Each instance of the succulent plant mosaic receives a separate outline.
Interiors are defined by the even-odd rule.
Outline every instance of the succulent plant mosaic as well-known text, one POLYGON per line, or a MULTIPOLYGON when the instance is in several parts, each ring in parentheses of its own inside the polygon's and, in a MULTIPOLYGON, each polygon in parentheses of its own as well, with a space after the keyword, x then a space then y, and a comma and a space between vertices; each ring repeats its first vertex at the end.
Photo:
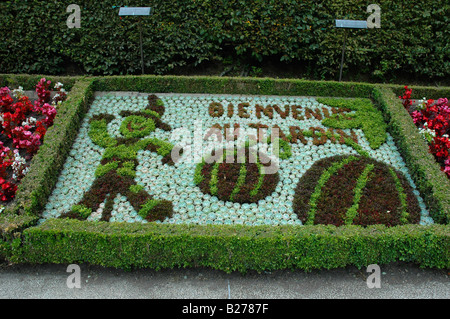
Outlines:
POLYGON ((328 223, 338 225, 354 223, 364 225, 379 223, 390 225, 409 223, 429 224, 433 222, 421 197, 417 190, 380 114, 368 99, 325 99, 306 97, 182 94, 129 94, 103 93, 96 96, 85 118, 53 192, 42 215, 41 222, 51 218, 74 218, 91 221, 192 224, 293 225, 328 223), (227 156, 239 154, 239 150, 243 150, 242 161, 224 161, 227 156), (248 161, 252 150, 257 150, 254 161, 248 161), (333 210, 338 198, 344 198, 337 210, 333 210), (220 153, 216 161, 207 160, 215 153, 220 153), (267 169, 272 163, 276 170, 269 174, 267 169))

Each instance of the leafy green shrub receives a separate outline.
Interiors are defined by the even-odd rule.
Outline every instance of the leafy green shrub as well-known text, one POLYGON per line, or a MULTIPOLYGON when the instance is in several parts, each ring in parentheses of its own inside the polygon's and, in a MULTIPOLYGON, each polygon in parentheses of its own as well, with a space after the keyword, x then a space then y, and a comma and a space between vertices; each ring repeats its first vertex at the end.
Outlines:
POLYGON ((148 223, 144 225, 121 223, 120 227, 113 223, 83 221, 63 219, 53 219, 40 226, 27 229, 23 232, 21 244, 13 250, 10 259, 15 262, 38 263, 60 263, 81 262, 124 269, 143 268, 161 269, 179 267, 209 267, 227 272, 237 271, 244 272, 254 270, 259 272, 281 269, 302 269, 308 271, 315 269, 331 269, 351 265, 362 267, 375 263, 380 265, 398 261, 413 262, 425 267, 448 268, 450 264, 448 250, 442 248, 450 245, 450 227, 445 225, 434 225, 426 227, 415 225, 396 226, 390 228, 380 225, 366 227, 322 225, 308 226, 259 226, 249 227, 238 225, 234 226, 218 225, 180 225, 148 223))
MULTIPOLYGON (((117 1, 109 0, 101 2, 86 0, 77 1, 81 9, 81 28, 69 29, 66 24, 69 14, 65 10, 71 1, 44 2, 34 1, 9 1, 0 4, 0 31, 6 35, 4 44, 0 50, 0 72, 21 73, 34 73, 57 74, 64 73, 66 64, 87 74, 99 74, 103 75, 137 73, 141 71, 141 64, 139 44, 138 20, 134 17, 119 18, 118 13, 119 9, 117 1)), ((197 64, 205 60, 211 59, 218 47, 217 43, 210 42, 209 21, 197 4, 192 1, 180 1, 178 5, 165 1, 153 2, 154 14, 150 17, 144 17, 142 25, 146 68, 152 72, 161 73, 189 63, 197 64)), ((148 6, 148 2, 124 0, 120 4, 124 6, 148 6)))
MULTIPOLYGON (((271 58, 284 62, 301 61, 307 75, 317 78, 335 77, 339 69, 341 49, 344 33, 334 27, 334 19, 347 19, 366 20, 368 1, 322 0, 307 0, 300 2, 293 0, 256 0, 249 3, 244 0, 211 1, 207 0, 193 1, 188 0, 166 1, 157 0, 151 3, 154 15, 142 19, 144 59, 147 72, 162 74, 187 65, 198 65, 204 61, 227 60, 230 55, 239 59, 260 61, 271 58)), ((71 1, 44 2, 15 0, 0 3, 0 32, 6 35, 0 51, 0 72, 59 74, 64 73, 67 65, 92 75, 135 74, 141 72, 139 42, 138 19, 134 17, 118 17, 119 4, 112 0, 101 1, 81 0, 77 2, 81 9, 81 29, 70 29, 65 25, 69 14, 65 12, 71 1)), ((406 6, 401 2, 380 0, 381 14, 381 29, 351 30, 348 38, 346 65, 360 73, 368 74, 379 80, 395 78, 399 72, 423 78, 446 78, 449 74, 449 53, 446 46, 449 35, 448 26, 448 6, 445 0, 430 1, 410 0, 406 6)), ((123 0, 119 6, 149 6, 148 2, 141 0, 123 0)))

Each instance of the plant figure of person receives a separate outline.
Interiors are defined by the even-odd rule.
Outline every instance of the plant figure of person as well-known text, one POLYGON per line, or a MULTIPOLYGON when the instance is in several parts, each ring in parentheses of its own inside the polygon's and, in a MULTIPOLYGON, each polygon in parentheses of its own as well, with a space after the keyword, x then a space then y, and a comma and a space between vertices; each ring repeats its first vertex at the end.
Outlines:
POLYGON ((124 117, 119 130, 124 137, 112 138, 107 131, 107 126, 115 117, 109 114, 94 115, 90 120, 89 136, 96 145, 105 148, 101 163, 96 169, 94 182, 90 189, 86 192, 78 204, 72 206, 71 211, 62 214, 60 218, 70 218, 85 220, 95 211, 99 209, 101 203, 105 203, 100 221, 110 221, 115 197, 119 194, 124 195, 140 216, 148 221, 163 220, 167 217, 171 217, 173 208, 171 201, 154 199, 143 187, 135 182, 136 168, 138 164, 137 155, 138 150, 149 150, 162 156, 162 163, 169 165, 175 164, 171 158, 171 152, 173 145, 165 141, 155 138, 143 138, 157 128, 170 132, 171 127, 160 119, 165 110, 162 102, 156 95, 149 95, 147 107, 141 111, 134 112, 130 111, 123 111, 119 114, 124 117))

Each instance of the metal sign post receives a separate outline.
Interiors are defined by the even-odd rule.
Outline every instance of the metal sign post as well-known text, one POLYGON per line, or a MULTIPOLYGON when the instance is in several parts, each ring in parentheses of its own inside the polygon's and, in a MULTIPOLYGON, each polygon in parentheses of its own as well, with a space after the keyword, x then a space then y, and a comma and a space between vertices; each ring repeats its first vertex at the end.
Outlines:
POLYGON ((344 32, 344 39, 342 51, 341 57, 340 72, 339 78, 339 82, 341 82, 342 76, 343 67, 345 52, 346 44, 346 40, 348 32, 346 29, 344 32))
POLYGON ((339 82, 342 80, 342 75, 344 60, 346 45, 346 41, 348 30, 349 29, 364 29, 368 28, 367 25, 367 21, 359 20, 335 20, 335 27, 338 28, 344 28, 345 30, 344 37, 344 41, 342 50, 341 61, 340 69, 339 82))
POLYGON ((142 29, 142 21, 141 16, 149 16, 151 12, 151 8, 149 7, 121 7, 119 11, 119 16, 138 16, 138 26, 140 37, 140 44, 141 62, 142 74, 144 74, 144 59, 143 50, 142 29))

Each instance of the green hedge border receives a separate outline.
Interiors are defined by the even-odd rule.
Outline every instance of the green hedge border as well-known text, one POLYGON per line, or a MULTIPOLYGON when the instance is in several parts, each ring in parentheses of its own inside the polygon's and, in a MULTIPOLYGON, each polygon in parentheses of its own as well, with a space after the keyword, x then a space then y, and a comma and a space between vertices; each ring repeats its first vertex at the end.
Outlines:
POLYGON ((372 85, 364 83, 350 82, 336 82, 332 81, 326 82, 290 79, 256 78, 222 77, 190 76, 111 76, 105 77, 97 78, 96 85, 96 91, 132 91, 149 93, 153 92, 164 93, 169 93, 173 92, 180 93, 228 94, 261 95, 330 96, 351 97, 368 97, 373 89, 372 85))
POLYGON ((437 222, 443 224, 450 224, 450 181, 440 169, 439 165, 428 151, 428 145, 422 137, 413 122, 409 114, 402 104, 399 98, 395 95, 391 89, 384 87, 375 87, 373 93, 373 99, 382 111, 389 128, 390 133, 392 134, 407 165, 414 181, 430 211, 432 218, 437 222))
MULTIPOLYGON (((450 203, 444 195, 450 193, 449 182, 431 157, 407 113, 399 102, 396 90, 401 91, 400 87, 359 83, 275 79, 156 76, 116 76, 112 77, 84 77, 70 78, 73 82, 69 97, 58 114, 53 130, 49 130, 46 140, 33 161, 28 178, 20 188, 15 205, 0 218, 0 229, 3 239, 0 243, 0 255, 13 262, 28 263, 87 263, 127 269, 138 267, 159 269, 163 268, 204 266, 227 271, 270 270, 290 268, 313 269, 343 267, 347 265, 365 266, 372 263, 384 264, 396 261, 414 262, 424 267, 450 268, 449 247, 450 225, 407 225, 388 228, 379 225, 365 228, 357 226, 308 226, 258 227, 217 225, 199 226, 185 225, 106 223, 56 219, 34 226, 60 171, 78 130, 83 116, 95 91, 114 91, 155 92, 282 95, 348 97, 371 97, 384 112, 386 121, 426 202, 432 210, 432 217, 444 224, 449 222, 450 203)), ((0 83, 33 83, 42 76, 22 76, 0 75, 0 83)), ((419 92, 435 98, 443 96, 449 89, 419 87, 419 92)))
POLYGON ((397 261, 413 262, 425 267, 433 267, 442 268, 449 267, 449 252, 443 247, 450 247, 449 227, 442 225, 423 227, 411 225, 388 228, 381 225, 364 228, 356 226, 279 226, 227 226, 209 225, 205 226, 156 224, 100 223, 53 219, 40 226, 27 229, 24 233, 21 245, 16 251, 14 262, 39 263, 87 263, 124 269, 141 268, 151 268, 156 269, 182 267, 208 267, 228 272, 235 271, 245 272, 249 270, 264 271, 282 269, 329 269, 353 265, 361 267, 371 264, 386 264, 397 261))
MULTIPOLYGON (((11 232, 18 231, 31 225, 37 222, 39 213, 45 205, 48 197, 51 193, 78 131, 85 113, 88 109, 92 97, 94 93, 94 82, 91 78, 86 80, 79 80, 73 84, 66 101, 58 108, 58 112, 53 125, 47 131, 44 141, 36 155, 32 159, 29 172, 24 178, 18 188, 15 200, 11 203, 0 217, 0 230, 3 237, 8 236, 11 232)), ((36 83, 35 80, 41 77, 29 77, 33 79, 25 82, 36 83)))

